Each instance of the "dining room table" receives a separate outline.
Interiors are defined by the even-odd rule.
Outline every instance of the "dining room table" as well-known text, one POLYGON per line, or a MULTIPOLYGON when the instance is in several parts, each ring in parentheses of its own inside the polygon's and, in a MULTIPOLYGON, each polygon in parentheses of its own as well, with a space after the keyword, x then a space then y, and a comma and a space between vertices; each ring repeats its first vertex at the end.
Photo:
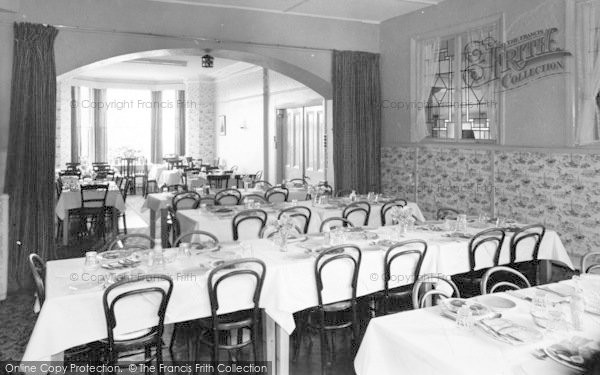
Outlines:
MULTIPOLYGON (((101 302, 102 294, 111 273, 164 273, 174 277, 174 291, 167 310, 165 323, 169 324, 210 316, 206 276, 218 260, 227 260, 242 257, 255 257, 266 262, 267 272, 260 304, 264 311, 263 334, 266 358, 273 363, 273 374, 289 374, 289 336, 295 329, 294 313, 318 305, 314 275, 314 262, 320 251, 332 245, 353 244, 362 250, 363 256, 358 278, 357 295, 362 296, 383 290, 383 263, 385 251, 391 242, 417 238, 426 240, 429 248, 420 272, 451 275, 469 271, 468 240, 449 231, 437 231, 428 225, 403 234, 394 225, 372 229, 361 228, 341 230, 342 235, 326 237, 322 234, 314 234, 289 243, 284 247, 275 239, 258 239, 233 242, 222 242, 214 251, 194 250, 190 256, 180 255, 175 248, 162 251, 175 253, 170 263, 152 264, 142 262, 124 270, 106 269, 86 270, 83 258, 48 261, 46 276, 46 301, 42 307, 22 361, 39 361, 60 360, 65 349, 107 337, 101 302)), ((559 260, 572 268, 572 263, 556 232, 548 230, 540 246, 539 259, 559 260)), ((338 284, 327 291, 326 303, 348 299, 347 288, 338 284)), ((222 307, 224 312, 245 308, 236 297, 234 286, 230 295, 224 297, 222 307)), ((402 260, 396 275, 411 275, 412 261, 402 260)), ((150 323, 132 319, 130 330, 150 327, 150 323)), ((481 251, 482 265, 494 261, 492 252, 481 251)), ((415 281, 409 277, 395 277, 396 285, 406 285, 415 281)), ((339 280, 345 269, 334 270, 327 280, 339 280)), ((509 262, 507 257, 501 257, 501 263, 509 262)), ((481 228, 469 228, 473 233, 481 228)))
POLYGON ((589 306, 583 314, 582 326, 578 331, 574 328, 569 307, 569 293, 573 294, 575 281, 571 280, 515 291, 507 291, 475 297, 465 301, 473 306, 484 306, 486 313, 472 318, 471 324, 466 326, 457 324, 455 317, 443 302, 432 307, 402 312, 372 319, 368 326, 354 361, 355 372, 359 375, 431 374, 458 375, 478 374, 551 375, 582 374, 581 365, 595 352, 600 351, 600 300, 597 295, 600 288, 600 275, 584 275, 585 281, 578 281, 590 285, 583 292, 588 298, 589 306), (542 310, 537 311, 533 301, 539 293, 558 311, 556 320, 550 321, 542 310))
MULTIPOLYGON (((70 188, 63 190, 59 197, 56 205, 55 212, 58 218, 63 221, 63 236, 62 234, 63 245, 67 245, 70 225, 70 220, 69 211, 75 209, 81 208, 81 192, 79 188, 82 182, 79 182, 75 185, 71 185, 70 188)), ((108 184, 108 192, 106 198, 106 207, 115 207, 121 212, 125 210, 126 206, 122 195, 119 189, 113 181, 104 182, 108 184)), ((85 194, 89 194, 90 198, 101 198, 104 193, 99 191, 97 192, 89 191, 85 194)), ((94 183, 104 183, 95 180, 94 183)), ((116 222, 115 217, 113 217, 113 222, 116 222)))

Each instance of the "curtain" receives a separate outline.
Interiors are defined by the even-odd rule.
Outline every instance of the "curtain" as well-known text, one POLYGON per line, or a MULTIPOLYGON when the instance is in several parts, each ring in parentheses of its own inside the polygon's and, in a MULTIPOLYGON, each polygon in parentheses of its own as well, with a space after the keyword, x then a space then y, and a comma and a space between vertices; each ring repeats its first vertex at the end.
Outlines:
POLYGON ((151 122, 151 159, 152 163, 162 163, 162 111, 161 107, 162 93, 159 91, 152 91, 151 99, 152 103, 151 122))
POLYGON ((419 65, 418 68, 420 80, 420 84, 417 89, 417 99, 418 103, 416 120, 413 125, 412 142, 418 142, 430 135, 427 122, 427 112, 425 108, 431 96, 431 91, 435 81, 439 66, 438 61, 439 46, 440 42, 439 38, 434 38, 421 42, 420 55, 417 61, 419 65))
MULTIPOLYGON (((460 102, 462 106, 467 106, 466 109, 460 108, 463 113, 469 112, 468 120, 473 120, 469 126, 465 127, 461 126, 462 131, 474 126, 474 133, 475 137, 485 139, 489 136, 490 139, 497 139, 498 130, 496 93, 498 89, 497 81, 493 80, 493 76, 491 51, 496 45, 500 38, 498 21, 480 27, 469 30, 463 42, 463 53, 469 50, 468 58, 463 55, 461 72, 463 71, 462 83, 465 87, 462 91, 462 96, 460 102), (484 117, 489 120, 490 128, 490 135, 485 134, 476 128, 482 126, 484 117)), ((462 122, 463 124, 468 122, 463 115, 462 122)))
POLYGON ((106 103, 106 89, 93 89, 93 100, 95 104, 94 111, 94 144, 95 152, 94 161, 99 162, 107 162, 107 125, 106 112, 107 110, 105 105, 98 105, 101 103, 106 103))
POLYGON ((598 106, 596 102, 596 97, 600 91, 600 26, 596 23, 600 22, 600 4, 596 1, 589 1, 576 4, 576 23, 577 27, 576 38, 578 46, 576 56, 577 62, 579 95, 578 100, 578 118, 575 137, 575 141, 577 145, 581 145, 593 142, 599 140, 598 135, 600 132, 600 119, 598 116, 598 106))
POLYGON ((185 127, 186 123, 185 118, 185 91, 180 89, 177 93, 176 106, 177 110, 176 115, 176 127, 175 131, 176 153, 179 155, 186 155, 185 140, 185 127))
POLYGON ((54 52, 54 41, 58 32, 54 27, 27 23, 14 23, 14 44, 11 95, 9 139, 5 184, 5 191, 10 197, 9 272, 9 287, 11 291, 33 285, 27 257, 30 252, 36 252, 44 259, 51 259, 55 257, 54 244, 54 180, 56 132, 56 78, 54 52), (22 246, 16 245, 19 240, 22 246))
POLYGON ((351 189, 361 193, 372 191, 380 191, 381 127, 381 91, 379 61, 379 55, 370 53, 349 51, 334 51, 332 72, 333 94, 333 153, 335 184, 337 189, 351 189))
POLYGON ((71 106, 71 162, 75 163, 80 162, 81 148, 80 144, 81 140, 81 127, 80 114, 81 110, 79 105, 81 102, 80 93, 81 91, 79 86, 71 86, 71 103, 75 104, 71 106))

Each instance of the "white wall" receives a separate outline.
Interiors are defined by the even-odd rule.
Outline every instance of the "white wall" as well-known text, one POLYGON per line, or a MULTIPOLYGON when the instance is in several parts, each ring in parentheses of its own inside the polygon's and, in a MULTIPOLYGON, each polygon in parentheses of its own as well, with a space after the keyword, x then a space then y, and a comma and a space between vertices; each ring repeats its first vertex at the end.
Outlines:
POLYGON ((257 68, 246 74, 237 75, 228 79, 217 81, 215 87, 215 126, 216 148, 217 154, 221 159, 221 163, 225 163, 228 168, 237 164, 239 173, 254 173, 259 170, 263 170, 264 162, 263 132, 264 128, 263 105, 263 68, 257 68), (218 122, 218 116, 225 116, 226 124, 226 135, 219 135, 218 122))

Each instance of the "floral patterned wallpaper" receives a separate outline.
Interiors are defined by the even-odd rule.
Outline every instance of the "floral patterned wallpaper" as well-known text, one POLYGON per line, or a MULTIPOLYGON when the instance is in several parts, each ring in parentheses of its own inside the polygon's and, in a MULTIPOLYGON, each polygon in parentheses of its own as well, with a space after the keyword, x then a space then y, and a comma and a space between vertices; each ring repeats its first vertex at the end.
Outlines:
POLYGON ((491 216, 503 216, 529 223, 539 222, 558 232, 567 250, 573 255, 580 255, 600 248, 600 176, 600 154, 536 152, 494 150, 464 149, 441 146, 419 146, 415 147, 385 147, 382 151, 382 185, 385 193, 404 196, 417 202, 426 217, 433 218, 438 207, 446 206, 455 207, 469 214, 485 213, 491 216))

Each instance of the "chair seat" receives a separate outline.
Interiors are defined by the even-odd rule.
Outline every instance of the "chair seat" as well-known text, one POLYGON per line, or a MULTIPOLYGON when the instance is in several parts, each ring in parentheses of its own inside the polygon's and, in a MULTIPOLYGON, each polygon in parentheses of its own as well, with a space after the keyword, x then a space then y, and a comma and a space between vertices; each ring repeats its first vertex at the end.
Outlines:
MULTIPOLYGON (((142 348, 156 341, 157 329, 155 328, 148 328, 150 329, 145 329, 117 335, 114 337, 115 343, 115 349, 118 351, 122 351, 129 350, 137 348, 142 348)), ((108 345, 108 339, 102 339, 101 342, 108 345)))
MULTIPOLYGON (((222 315, 219 316, 219 323, 217 326, 217 330, 230 330, 244 328, 250 328, 254 321, 247 311, 240 311, 231 313, 222 315)), ((208 318, 200 319, 196 321, 199 326, 206 329, 212 329, 213 325, 213 317, 208 318)))

